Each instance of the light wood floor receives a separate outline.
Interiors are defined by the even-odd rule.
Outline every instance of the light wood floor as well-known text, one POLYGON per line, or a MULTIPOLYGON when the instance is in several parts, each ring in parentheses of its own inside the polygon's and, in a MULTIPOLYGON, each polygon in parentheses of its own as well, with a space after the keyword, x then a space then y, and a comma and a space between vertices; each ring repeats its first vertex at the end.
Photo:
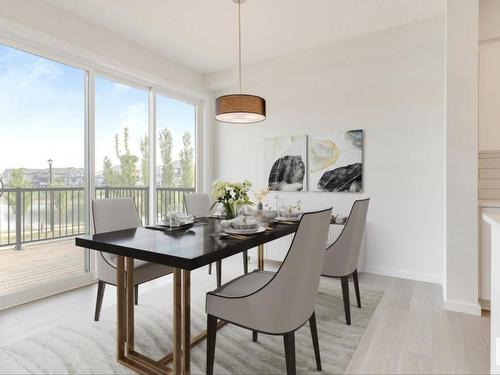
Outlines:
POLYGON ((489 360, 490 320, 488 316, 479 317, 442 310, 442 290, 441 285, 394 278, 363 274, 360 280, 362 287, 384 289, 384 295, 371 320, 345 373, 423 373, 465 373, 484 374, 489 373, 489 360))
POLYGON ((17 250, 0 248, 0 296, 49 282, 55 281, 70 276, 80 274, 84 271, 84 250, 74 246, 74 239, 24 245, 22 250, 17 250))
MULTIPOLYGON (((489 318, 472 316, 442 310, 441 286, 433 284, 367 274, 360 274, 361 290, 367 288, 385 291, 384 295, 351 360, 346 373, 489 373, 489 318)), ((0 346, 10 343, 57 325, 63 321, 82 316, 92 319, 95 300, 96 286, 92 285, 4 311, 0 311, 0 346)), ((140 286, 143 292, 171 282, 172 277, 168 276, 140 286)), ((242 272, 241 257, 237 256, 226 261, 225 268, 227 273, 229 267, 236 273, 242 272)), ((116 295, 115 288, 110 287, 106 289, 104 305, 114 304, 116 295)), ((0 363, 11 359, 2 357, 0 349, 0 363)), ((273 265, 266 262, 266 268, 271 269, 273 265)), ((194 272, 207 272, 205 268, 194 272)))

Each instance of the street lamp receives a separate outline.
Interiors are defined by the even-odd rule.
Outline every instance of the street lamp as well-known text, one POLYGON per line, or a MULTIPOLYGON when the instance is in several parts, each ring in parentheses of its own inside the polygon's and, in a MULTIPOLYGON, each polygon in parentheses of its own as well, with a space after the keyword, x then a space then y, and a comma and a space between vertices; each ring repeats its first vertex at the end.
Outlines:
POLYGON ((54 195, 52 189, 52 167, 53 161, 52 159, 48 159, 47 161, 49 165, 49 186, 48 186, 50 190, 50 220, 51 230, 53 233, 54 229, 54 195))
POLYGON ((53 161, 52 159, 48 159, 48 161, 47 161, 49 165, 49 185, 51 188, 52 184, 52 165, 53 161))

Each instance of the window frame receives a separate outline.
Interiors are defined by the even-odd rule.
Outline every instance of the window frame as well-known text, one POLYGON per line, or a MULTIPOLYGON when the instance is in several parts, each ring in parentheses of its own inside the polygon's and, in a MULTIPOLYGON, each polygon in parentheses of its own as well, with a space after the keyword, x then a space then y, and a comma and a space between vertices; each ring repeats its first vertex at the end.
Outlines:
POLYGON ((157 218, 157 205, 156 182, 156 167, 157 123, 157 95, 186 103, 193 106, 195 111, 194 122, 194 134, 193 138, 194 142, 194 178, 195 176, 194 187, 196 192, 200 192, 202 188, 201 179, 202 175, 201 170, 201 144, 201 123, 200 108, 202 104, 201 100, 189 99, 185 96, 173 94, 167 90, 153 90, 154 98, 154 122, 151 130, 153 135, 149 137, 154 141, 154 155, 152 155, 153 163, 152 167, 154 172, 154 184, 150 184, 153 188, 152 198, 149 203, 154 204, 153 209, 149 211, 153 215, 150 220, 157 218))
MULTIPOLYGON (((96 55, 69 43, 62 43, 54 38, 33 30, 20 28, 14 24, 10 26, 0 23, 0 44, 27 53, 81 70, 84 74, 84 158, 85 178, 84 189, 85 201, 84 216, 85 230, 88 234, 93 232, 91 216, 91 203, 95 196, 95 77, 98 76, 144 90, 148 93, 149 178, 149 219, 152 223, 156 215, 156 175, 156 94, 161 95, 193 105, 195 109, 194 149, 195 171, 195 190, 200 191, 204 185, 202 179, 204 144, 202 140, 202 126, 208 122, 208 103, 210 96, 203 92, 177 85, 145 72, 138 72, 103 59, 96 55)), ((95 253, 85 249, 84 275, 62 279, 57 285, 44 285, 25 291, 16 292, 4 299, 0 298, 0 310, 37 299, 96 282, 95 277, 95 253)))

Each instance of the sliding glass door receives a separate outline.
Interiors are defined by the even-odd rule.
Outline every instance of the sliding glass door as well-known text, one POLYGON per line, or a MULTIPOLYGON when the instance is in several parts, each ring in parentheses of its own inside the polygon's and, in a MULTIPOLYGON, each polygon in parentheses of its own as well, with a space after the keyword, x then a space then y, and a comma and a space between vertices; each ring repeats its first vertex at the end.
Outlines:
POLYGON ((156 95, 156 173, 155 180, 157 221, 162 220, 169 211, 184 211, 184 195, 195 191, 195 161, 196 139, 195 135, 196 123, 196 107, 191 104, 173 99, 162 95, 156 95))
POLYGON ((85 90, 86 72, 82 70, 15 49, 0 45, 0 293, 0 297, 57 282, 84 273, 85 267, 84 249, 74 247, 74 241, 70 237, 85 232, 85 165, 84 161, 85 107, 85 90))
POLYGON ((148 223, 149 211, 149 196, 148 192, 149 180, 148 157, 149 153, 148 130, 148 91, 97 76, 95 80, 95 190, 96 199, 105 198, 130 197, 134 200, 144 225, 148 223))
POLYGON ((91 207, 90 200, 95 198, 132 197, 144 224, 163 219, 168 211, 184 211, 184 195, 194 192, 196 180, 196 123, 198 109, 195 105, 156 93, 156 88, 109 78, 104 74, 94 74, 94 69, 76 67, 58 62, 9 47, 0 45, 0 308, 28 301, 22 298, 14 299, 9 297, 36 288, 24 294, 25 299, 54 293, 93 281, 91 252, 74 247, 74 236, 92 232, 91 207))

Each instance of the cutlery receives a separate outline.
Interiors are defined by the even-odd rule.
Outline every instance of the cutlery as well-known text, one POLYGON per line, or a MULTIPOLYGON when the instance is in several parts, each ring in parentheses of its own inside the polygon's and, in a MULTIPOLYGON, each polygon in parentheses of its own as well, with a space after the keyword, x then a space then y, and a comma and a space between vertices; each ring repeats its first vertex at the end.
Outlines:
POLYGON ((248 239, 248 236, 239 235, 226 233, 227 232, 219 232, 221 233, 216 233, 210 236, 222 238, 232 238, 242 240, 248 239))
POLYGON ((297 224, 297 222, 293 221, 283 221, 279 220, 281 221, 276 221, 277 223, 282 224, 297 224))
POLYGON ((240 235, 230 234, 226 233, 227 237, 228 237, 240 240, 245 240, 249 238, 249 236, 244 236, 240 235))

